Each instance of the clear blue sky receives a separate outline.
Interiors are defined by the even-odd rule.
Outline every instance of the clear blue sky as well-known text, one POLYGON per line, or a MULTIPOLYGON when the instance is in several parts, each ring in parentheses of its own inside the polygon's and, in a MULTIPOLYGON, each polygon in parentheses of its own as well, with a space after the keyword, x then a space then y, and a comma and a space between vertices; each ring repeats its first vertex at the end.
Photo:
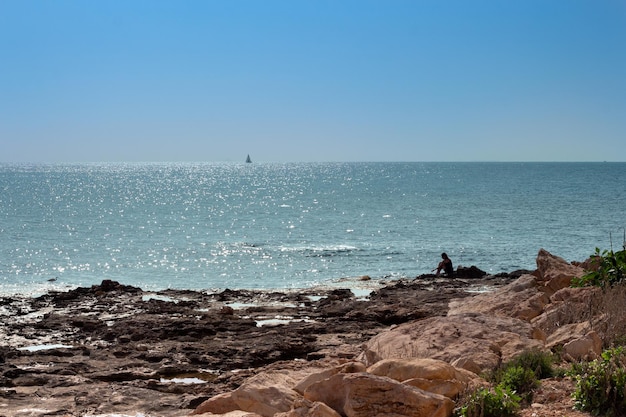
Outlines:
POLYGON ((397 0, 222 0, 145 0, 62 1, 0 0, 0 162, 194 161, 242 161, 248 153, 257 161, 626 161, 626 0, 503 0, 499 1, 397 0))

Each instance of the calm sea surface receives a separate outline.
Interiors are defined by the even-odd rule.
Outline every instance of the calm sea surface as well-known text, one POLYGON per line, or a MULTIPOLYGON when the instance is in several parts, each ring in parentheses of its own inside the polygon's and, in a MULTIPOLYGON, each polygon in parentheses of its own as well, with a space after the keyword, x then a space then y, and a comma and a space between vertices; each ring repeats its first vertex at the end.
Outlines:
POLYGON ((621 247, 626 219, 626 163, 394 163, 208 164, 134 164, 0 165, 0 294, 39 294, 47 290, 94 285, 107 278, 148 290, 169 289, 222 289, 226 288, 281 289, 327 285, 345 278, 368 275, 375 279, 411 277, 428 272, 438 264, 442 250, 448 253, 455 265, 474 265, 490 273, 535 268, 535 258, 540 247, 568 260, 583 260, 598 248, 621 247))

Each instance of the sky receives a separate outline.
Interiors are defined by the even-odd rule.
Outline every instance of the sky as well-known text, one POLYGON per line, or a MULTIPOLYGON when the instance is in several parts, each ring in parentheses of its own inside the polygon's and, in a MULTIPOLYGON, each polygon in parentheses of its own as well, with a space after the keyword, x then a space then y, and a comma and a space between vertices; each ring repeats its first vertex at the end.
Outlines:
POLYGON ((248 153, 255 162, 414 161, 626 161, 626 0, 435 0, 84 0, 0 0, 0 162, 21 163, 243 161, 248 153))

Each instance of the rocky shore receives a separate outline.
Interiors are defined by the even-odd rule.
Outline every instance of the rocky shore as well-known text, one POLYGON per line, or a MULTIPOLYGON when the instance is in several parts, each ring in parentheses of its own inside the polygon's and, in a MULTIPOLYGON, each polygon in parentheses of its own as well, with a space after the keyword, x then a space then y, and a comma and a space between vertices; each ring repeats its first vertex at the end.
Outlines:
POLYGON ((172 290, 150 293, 112 281, 103 281, 101 285, 48 294, 35 298, 10 297, 0 299, 0 339, 0 416, 77 416, 110 414, 164 416, 187 415, 206 399, 237 388, 247 378, 277 364, 296 361, 353 360, 361 353, 361 345, 383 330, 402 323, 447 314, 449 300, 463 298, 504 285, 519 276, 521 272, 476 278, 469 272, 454 279, 421 276, 415 279, 390 282, 376 289, 368 297, 358 297, 349 289, 313 289, 296 292, 224 291, 217 293, 172 290))
MULTIPOLYGON (((394 358, 426 358, 455 366, 455 372, 474 376, 525 349, 557 347, 567 355, 590 356, 599 350, 597 336, 573 319, 556 324, 566 304, 560 302, 571 278, 583 270, 541 250, 537 259, 538 269, 490 276, 475 268, 460 270, 453 280, 428 275, 380 284, 366 297, 356 295, 348 288, 276 292, 226 290, 218 293, 171 290, 153 293, 108 280, 89 288, 47 294, 36 298, 9 297, 0 299, 0 338, 0 416, 185 416, 191 414, 246 416, 272 415, 292 410, 290 416, 369 415, 332 411, 325 402, 326 412, 319 411, 309 399, 305 401, 289 387, 285 405, 264 404, 265 401, 283 401, 282 392, 261 393, 249 405, 235 404, 231 393, 242 390, 250 380, 277 373, 295 380, 336 369, 328 375, 347 372, 352 381, 342 380, 342 387, 370 374, 361 371, 394 358), (570 324, 581 327, 575 332, 570 324)), ((268 377, 261 383, 263 390, 277 383, 268 377)), ((308 397, 323 396, 312 387, 308 397)))

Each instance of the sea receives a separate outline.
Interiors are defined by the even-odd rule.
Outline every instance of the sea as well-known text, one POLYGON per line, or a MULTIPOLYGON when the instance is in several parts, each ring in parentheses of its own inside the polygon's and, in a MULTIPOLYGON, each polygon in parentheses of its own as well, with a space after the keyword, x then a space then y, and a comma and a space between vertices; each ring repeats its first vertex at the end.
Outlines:
POLYGON ((356 163, 95 163, 73 164, 0 164, 0 295, 36 296, 49 291, 61 291, 98 284, 107 279, 153 291, 177 289, 218 291, 225 289, 295 290, 320 286, 349 286, 367 276, 372 283, 409 278, 432 272, 445 251, 456 266, 475 266, 491 274, 536 268, 536 254, 542 248, 569 261, 583 261, 598 249, 622 249, 626 223, 626 163, 479 163, 360 162, 356 163))

